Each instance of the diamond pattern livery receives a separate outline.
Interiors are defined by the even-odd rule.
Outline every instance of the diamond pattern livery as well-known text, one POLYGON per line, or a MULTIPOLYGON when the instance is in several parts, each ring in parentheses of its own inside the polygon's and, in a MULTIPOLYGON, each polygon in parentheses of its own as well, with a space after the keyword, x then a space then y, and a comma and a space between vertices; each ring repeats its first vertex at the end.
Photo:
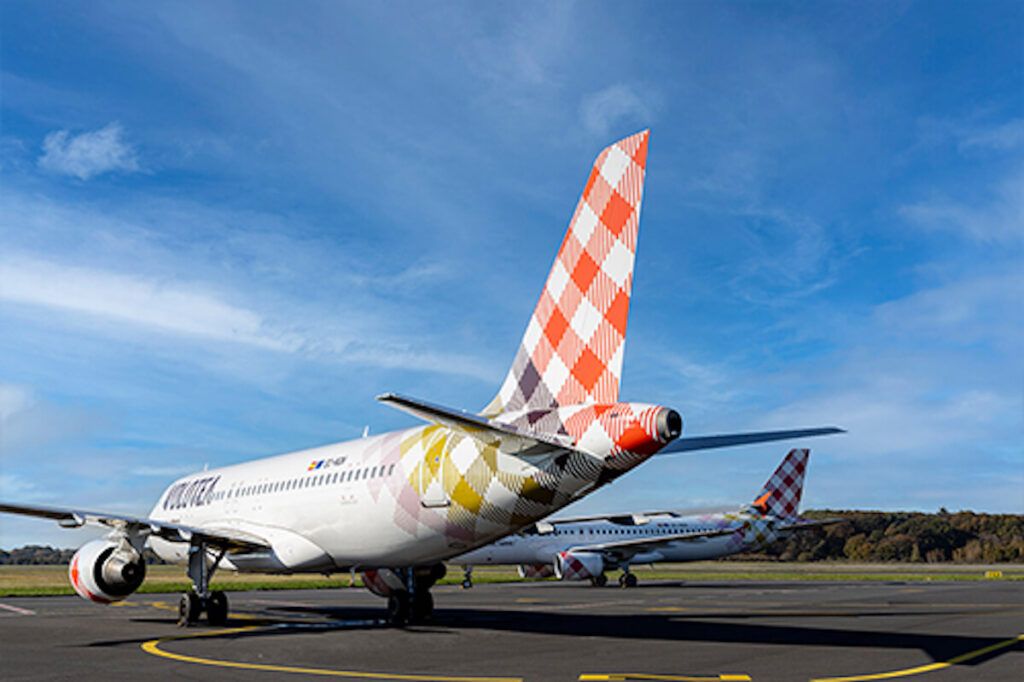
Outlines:
POLYGON ((481 414, 492 417, 505 412, 588 403, 612 403, 617 401, 630 297, 649 131, 644 131, 613 144, 598 155, 563 242, 503 387, 481 414))

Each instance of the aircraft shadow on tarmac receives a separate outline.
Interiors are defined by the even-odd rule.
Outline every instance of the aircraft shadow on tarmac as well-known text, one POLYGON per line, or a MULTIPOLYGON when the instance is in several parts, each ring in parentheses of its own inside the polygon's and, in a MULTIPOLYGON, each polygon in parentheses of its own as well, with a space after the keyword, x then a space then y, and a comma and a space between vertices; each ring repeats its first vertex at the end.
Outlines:
MULTIPOLYGON (((765 612, 609 615, 497 609, 438 609, 431 623, 406 627, 403 632, 435 634, 475 629, 516 633, 657 641, 844 647, 870 649, 919 649, 936 661, 943 661, 999 643, 1002 638, 832 628, 765 624, 716 622, 724 618, 777 618, 781 615, 765 612)), ((228 628, 250 625, 258 627, 248 631, 225 633, 224 638, 238 639, 261 638, 288 635, 324 634, 336 630, 385 628, 379 610, 329 607, 282 606, 268 608, 245 619, 229 619, 228 628), (324 620, 296 621, 294 616, 317 616, 324 620)), ((899 612, 838 612, 823 609, 800 611, 786 610, 785 616, 799 619, 895 616, 906 615, 899 612)), ((975 657, 958 665, 975 666, 1014 651, 1024 651, 1024 642, 975 657)), ((114 646, 142 643, 146 639, 95 642, 87 646, 114 646)), ((929 615, 979 615, 977 610, 963 611, 952 610, 939 613, 929 610, 929 615)), ((166 624, 173 621, 167 618, 132 618, 133 622, 166 624)))

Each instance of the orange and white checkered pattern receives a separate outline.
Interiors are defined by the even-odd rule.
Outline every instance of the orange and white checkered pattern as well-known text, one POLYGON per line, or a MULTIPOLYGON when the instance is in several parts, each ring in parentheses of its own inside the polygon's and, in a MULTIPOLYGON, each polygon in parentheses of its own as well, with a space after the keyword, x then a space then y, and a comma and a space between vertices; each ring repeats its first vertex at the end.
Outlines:
POLYGON ((609 146, 598 155, 512 366, 499 393, 481 413, 487 416, 530 408, 540 409, 584 403, 614 403, 618 396, 631 291, 649 131, 645 130, 609 146))
POLYGON ((759 507, 763 513, 784 518, 796 517, 800 503, 805 473, 809 457, 809 449, 792 449, 770 478, 756 499, 755 506, 759 507))

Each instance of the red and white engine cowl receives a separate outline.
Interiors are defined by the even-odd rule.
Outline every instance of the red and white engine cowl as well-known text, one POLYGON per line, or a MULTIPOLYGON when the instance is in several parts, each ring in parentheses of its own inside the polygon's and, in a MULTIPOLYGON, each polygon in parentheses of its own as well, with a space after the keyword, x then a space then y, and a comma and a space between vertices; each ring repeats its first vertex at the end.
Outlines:
POLYGON ((550 577, 555 574, 555 568, 550 564, 538 564, 534 565, 519 565, 517 569, 518 575, 524 579, 538 579, 550 577))
POLYGON ((137 590, 144 580, 146 573, 146 565, 140 554, 125 540, 120 542, 100 539, 92 541, 82 546, 74 555, 69 565, 69 578, 74 589, 81 597, 98 603, 105 604, 122 600, 137 590))
POLYGON ((378 596, 385 597, 390 596, 393 592, 405 590, 406 586, 403 577, 391 569, 386 568, 361 572, 361 578, 366 589, 378 596))
POLYGON ((602 555, 592 552, 561 552, 557 555, 554 567, 554 574, 561 580, 582 580, 601 575, 604 570, 604 561, 602 555))

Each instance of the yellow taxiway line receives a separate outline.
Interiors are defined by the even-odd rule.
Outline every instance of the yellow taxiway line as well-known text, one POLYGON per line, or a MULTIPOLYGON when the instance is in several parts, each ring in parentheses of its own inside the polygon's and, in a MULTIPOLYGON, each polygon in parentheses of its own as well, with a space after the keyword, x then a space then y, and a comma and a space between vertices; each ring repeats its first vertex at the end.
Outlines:
POLYGON ((522 682, 522 678, 496 677, 461 677, 430 674, 423 675, 354 671, 249 663, 197 657, 174 653, 161 649, 160 645, 167 642, 202 637, 230 635, 261 629, 262 626, 254 625, 192 634, 167 637, 151 640, 142 644, 142 649, 153 655, 183 662, 225 668, 348 678, 353 679, 382 680, 397 680, 423 682, 522 682))
POLYGON ((839 677, 818 678, 810 682, 859 682, 897 678, 931 672, 953 666, 1001 649, 1012 646, 1024 640, 1024 633, 1014 637, 974 651, 969 652, 945 661, 905 669, 869 674, 839 677))
POLYGON ((580 676, 580 682, 600 680, 604 681, 621 682, 632 680, 659 680, 675 682, 751 682, 751 676, 740 673, 724 673, 720 675, 705 675, 697 677, 689 675, 652 675, 648 673, 586 673, 580 676))

